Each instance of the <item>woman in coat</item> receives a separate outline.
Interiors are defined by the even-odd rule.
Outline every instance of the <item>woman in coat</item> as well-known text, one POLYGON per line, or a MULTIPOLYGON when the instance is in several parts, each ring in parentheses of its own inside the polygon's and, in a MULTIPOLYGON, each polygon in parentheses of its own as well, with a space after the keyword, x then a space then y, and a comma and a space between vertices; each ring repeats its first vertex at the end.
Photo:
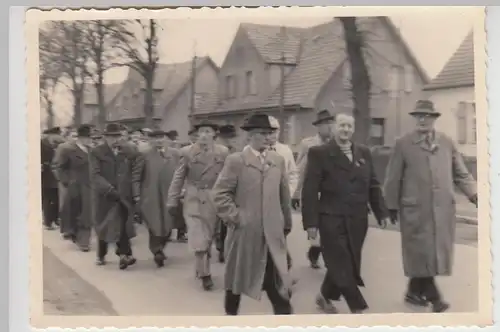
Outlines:
POLYGON ((174 222, 173 217, 167 210, 165 203, 173 176, 179 162, 180 154, 175 148, 169 147, 166 141, 166 133, 161 130, 153 130, 149 135, 151 148, 143 154, 143 169, 141 173, 141 188, 140 201, 141 215, 149 232, 149 249, 154 256, 154 260, 158 267, 163 267, 166 257, 164 253, 164 249, 171 234, 174 222))
POLYGON ((475 181, 468 171, 453 141, 445 135, 434 130, 434 123, 440 114, 435 110, 432 102, 425 100, 417 101, 415 110, 410 113, 415 119, 417 127, 415 131, 400 138, 396 143, 386 171, 385 195, 388 206, 395 220, 399 215, 401 228, 404 275, 410 278, 405 301, 413 305, 426 306, 431 302, 433 312, 442 312, 448 310, 449 304, 443 301, 433 278, 439 275, 451 275, 452 267, 456 217, 454 192, 456 186, 469 198, 472 203, 477 204, 477 192, 475 181))
POLYGON ((301 196, 303 223, 309 238, 315 239, 319 230, 321 249, 327 272, 316 301, 319 308, 328 313, 338 312, 330 300, 338 300, 342 294, 352 313, 360 313, 369 307, 357 286, 365 286, 360 272, 361 268, 362 251, 368 228, 368 202, 380 225, 385 226, 388 220, 388 213, 379 183, 376 178, 371 153, 367 147, 353 143, 351 139, 354 131, 354 118, 350 115, 341 113, 336 115, 334 137, 329 143, 309 148, 307 163, 301 196))
POLYGON ((174 175, 169 191, 167 205, 172 216, 177 213, 183 188, 185 188, 183 207, 188 233, 188 244, 195 253, 196 263, 196 275, 201 279, 203 289, 208 291, 214 287, 210 271, 210 252, 217 227, 217 218, 212 200, 211 191, 222 168, 228 152, 227 148, 214 142, 218 127, 215 123, 201 122, 195 126, 198 136, 196 143, 181 149, 181 161, 174 175))
POLYGON ((225 250, 225 310, 228 315, 238 315, 241 293, 259 301, 263 289, 266 292, 272 304, 275 314, 291 314, 292 310, 290 302, 291 284, 287 263, 287 249, 285 236, 290 232, 292 226, 291 211, 291 201, 284 159, 275 152, 267 151, 269 137, 277 128, 272 127, 268 116, 263 114, 254 114, 241 129, 249 131, 249 145, 240 152, 234 153, 227 158, 223 169, 213 191, 214 201, 218 216, 225 222, 228 228, 225 250))

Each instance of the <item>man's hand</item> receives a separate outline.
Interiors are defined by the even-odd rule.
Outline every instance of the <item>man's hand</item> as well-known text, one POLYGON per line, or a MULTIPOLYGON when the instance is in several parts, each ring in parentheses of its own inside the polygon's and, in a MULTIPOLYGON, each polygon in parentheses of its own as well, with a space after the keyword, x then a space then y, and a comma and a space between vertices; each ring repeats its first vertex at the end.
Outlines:
POLYGON ((298 210, 300 207, 300 199, 296 198, 292 198, 291 203, 291 205, 294 210, 298 210))
POLYGON ((170 215, 173 216, 177 216, 178 210, 178 206, 167 206, 167 210, 170 215))
POLYGON ((110 190, 107 195, 112 201, 118 201, 120 200, 120 196, 118 192, 114 188, 110 190))
POLYGON ((473 195, 473 196, 469 198, 470 202, 476 206, 477 209, 478 205, 478 195, 477 194, 473 195))
POLYGON ((392 209, 394 210, 389 210, 389 217, 392 224, 396 224, 398 220, 398 210, 396 210, 392 209))
POLYGON ((391 219, 386 217, 379 221, 379 224, 380 228, 385 229, 389 223, 392 223, 391 219))
POLYGON ((307 229, 307 233, 308 239, 315 239, 317 236, 318 231, 317 228, 313 227, 311 227, 307 229))

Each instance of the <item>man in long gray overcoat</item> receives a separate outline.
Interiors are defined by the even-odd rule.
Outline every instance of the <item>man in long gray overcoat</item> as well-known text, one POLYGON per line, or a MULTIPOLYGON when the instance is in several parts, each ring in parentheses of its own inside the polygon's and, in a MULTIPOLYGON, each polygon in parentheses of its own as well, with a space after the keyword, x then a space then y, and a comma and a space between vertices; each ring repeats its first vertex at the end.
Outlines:
POLYGON ((176 149, 168 146, 166 139, 166 132, 159 130, 153 130, 149 135, 151 148, 143 154, 143 169, 141 175, 141 183, 140 206, 142 218, 149 231, 149 249, 154 256, 154 260, 158 267, 163 267, 166 257, 164 253, 164 249, 169 239, 174 223, 173 217, 168 211, 165 203, 168 196, 168 191, 175 171, 178 165, 180 157, 180 152, 176 149))
POLYGON ((213 195, 218 216, 226 223, 228 228, 225 257, 225 310, 227 315, 238 315, 241 293, 257 300, 261 298, 262 289, 266 292, 272 304, 274 313, 280 315, 293 314, 290 302, 291 290, 291 280, 287 264, 287 253, 286 236, 291 230, 292 224, 289 186, 284 158, 274 151, 268 151, 269 137, 278 128, 272 127, 268 116, 264 114, 253 114, 241 128, 249 132, 249 144, 242 151, 230 155, 226 160, 224 167, 214 188, 213 195))
POLYGON ((210 252, 214 239, 217 226, 217 217, 213 204, 211 192, 228 154, 228 149, 224 146, 215 143, 214 140, 219 126, 211 122, 205 121, 195 125, 198 137, 196 143, 181 150, 181 160, 173 178, 169 191, 167 205, 169 210, 173 216, 177 212, 182 190, 185 189, 183 208, 184 217, 186 221, 188 233, 188 244, 195 253, 196 263, 196 275, 201 279, 203 289, 208 291, 214 287, 210 271, 210 252))
POLYGON ((451 275, 452 270, 456 217, 454 192, 456 186, 477 206, 477 194, 475 182, 465 166, 462 158, 453 141, 448 137, 434 129, 434 123, 440 114, 436 111, 432 102, 425 100, 417 101, 415 110, 410 113, 416 119, 417 127, 415 131, 400 138, 396 143, 386 171, 385 198, 393 219, 400 218, 402 242, 403 264, 405 275, 410 278, 405 301, 414 305, 425 306, 430 302, 434 312, 443 312, 449 308, 449 304, 443 301, 433 278, 439 275, 451 275))
POLYGON ((91 147, 91 134, 92 128, 88 125, 82 125, 77 130, 77 139, 69 143, 68 147, 61 151, 60 155, 54 162, 54 167, 56 174, 67 190, 64 200, 62 214, 65 220, 65 234, 70 237, 78 246, 80 250, 85 252, 89 251, 91 229, 93 220, 92 215, 91 188, 89 154, 91 147))
POLYGON ((120 257, 119 264, 120 269, 124 270, 129 266, 135 264, 136 260, 133 256, 130 240, 136 235, 133 223, 135 205, 139 201, 140 189, 140 172, 142 168, 140 155, 134 146, 125 143, 122 133, 122 127, 118 124, 112 123, 107 125, 103 133, 105 142, 92 150, 90 154, 92 186, 94 203, 95 223, 95 228, 98 239, 97 258, 97 265, 106 265, 105 257, 108 251, 108 243, 115 243, 117 247, 115 253, 120 257))

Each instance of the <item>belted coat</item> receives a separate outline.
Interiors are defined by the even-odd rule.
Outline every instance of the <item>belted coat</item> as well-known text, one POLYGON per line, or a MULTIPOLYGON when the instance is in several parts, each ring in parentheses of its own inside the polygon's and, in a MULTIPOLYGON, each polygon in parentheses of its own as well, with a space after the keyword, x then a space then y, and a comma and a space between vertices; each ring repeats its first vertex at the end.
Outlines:
POLYGON ((92 187, 94 194, 94 199, 95 227, 98 238, 109 243, 114 243, 118 241, 121 231, 125 231, 128 237, 132 239, 136 235, 134 227, 133 220, 135 210, 133 198, 139 196, 140 192, 140 178, 142 167, 142 159, 137 150, 129 144, 123 145, 121 150, 116 156, 108 144, 105 143, 91 150, 91 167, 92 187), (119 201, 114 200, 110 195, 111 191, 116 191, 120 197, 119 201), (125 230, 122 229, 122 222, 125 226, 125 230))
POLYGON ((168 191, 173 178, 174 173, 179 163, 180 157, 180 153, 177 149, 169 147, 164 149, 163 153, 153 147, 143 153, 143 168, 141 174, 141 183, 140 204, 142 217, 151 234, 157 236, 167 236, 174 226, 173 216, 168 212, 167 205, 168 191))
POLYGON ((181 157, 179 165, 174 174, 172 182, 169 188, 167 206, 170 208, 177 207, 184 188, 183 212, 188 231, 188 243, 192 250, 196 252, 201 252, 209 250, 214 238, 217 227, 217 218, 213 203, 211 191, 223 166, 229 150, 224 146, 215 143, 209 151, 203 151, 198 143, 181 148, 181 157))
POLYGON ((218 216, 226 223, 228 229, 225 245, 225 288, 236 294, 243 294, 258 300, 261 296, 268 255, 270 253, 278 274, 275 279, 280 293, 284 298, 288 298, 291 282, 287 264, 287 249, 285 231, 290 231, 292 227, 291 204, 289 185, 284 158, 273 151, 267 151, 263 164, 250 148, 246 147, 243 151, 232 154, 227 158, 223 169, 213 191, 214 201, 218 216))
POLYGON ((384 189, 388 208, 399 211, 402 242, 403 266, 405 275, 409 277, 427 277, 439 275, 450 275, 452 271, 453 259, 453 250, 456 224, 455 187, 459 188, 466 196, 471 197, 477 194, 476 183, 464 164, 463 159, 452 140, 444 134, 436 132, 433 146, 429 145, 417 131, 404 136, 396 141, 386 172, 386 177, 384 189))

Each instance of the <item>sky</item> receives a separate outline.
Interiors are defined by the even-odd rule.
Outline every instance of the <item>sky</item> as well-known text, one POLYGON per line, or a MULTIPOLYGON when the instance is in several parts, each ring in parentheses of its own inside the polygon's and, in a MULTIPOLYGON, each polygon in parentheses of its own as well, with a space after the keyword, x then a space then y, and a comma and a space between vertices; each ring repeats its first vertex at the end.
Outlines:
MULTIPOLYGON (((244 17, 204 19, 174 19, 161 21, 161 29, 159 36, 160 62, 167 63, 188 61, 195 54, 199 56, 209 55, 219 67, 223 62, 235 34, 240 23, 247 22, 254 23, 305 27, 312 26, 331 20, 331 17, 293 18, 280 16, 272 17, 244 17)), ((399 28, 403 37, 430 78, 435 77, 458 47, 467 34, 472 29, 474 16, 472 12, 450 7, 450 10, 430 10, 389 15, 394 24, 399 28)), ((66 124, 70 118, 71 100, 67 92, 60 88, 55 103, 55 109, 59 124, 66 124)), ((106 83, 118 83, 123 81, 127 73, 126 69, 121 68, 109 71, 106 77, 106 83)))

